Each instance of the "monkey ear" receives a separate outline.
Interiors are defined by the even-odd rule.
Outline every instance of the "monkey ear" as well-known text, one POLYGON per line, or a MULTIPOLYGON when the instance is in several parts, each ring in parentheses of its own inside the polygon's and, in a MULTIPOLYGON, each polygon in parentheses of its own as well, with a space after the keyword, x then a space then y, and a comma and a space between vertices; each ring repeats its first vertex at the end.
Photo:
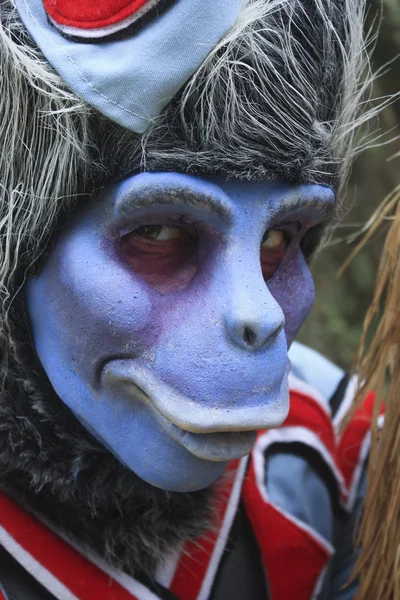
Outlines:
POLYGON ((139 29, 150 20, 157 17, 161 10, 174 0, 42 0, 49 21, 63 36, 81 41, 98 41, 118 37, 126 37, 139 29))

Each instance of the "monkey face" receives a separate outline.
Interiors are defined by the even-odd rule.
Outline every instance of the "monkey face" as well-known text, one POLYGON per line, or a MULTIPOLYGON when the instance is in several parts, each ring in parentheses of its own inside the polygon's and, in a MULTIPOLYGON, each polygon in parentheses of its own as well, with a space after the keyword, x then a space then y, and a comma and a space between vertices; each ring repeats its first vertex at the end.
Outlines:
POLYGON ((314 289, 302 246, 309 232, 328 218, 335 204, 331 189, 315 185, 292 186, 283 182, 204 179, 176 173, 144 173, 133 175, 108 187, 98 199, 84 206, 61 233, 38 275, 26 283, 26 303, 37 354, 56 392, 86 428, 124 464, 149 483, 170 491, 192 491, 209 485, 219 476, 227 461, 250 453, 257 430, 279 426, 288 414, 287 349, 312 305, 314 289))

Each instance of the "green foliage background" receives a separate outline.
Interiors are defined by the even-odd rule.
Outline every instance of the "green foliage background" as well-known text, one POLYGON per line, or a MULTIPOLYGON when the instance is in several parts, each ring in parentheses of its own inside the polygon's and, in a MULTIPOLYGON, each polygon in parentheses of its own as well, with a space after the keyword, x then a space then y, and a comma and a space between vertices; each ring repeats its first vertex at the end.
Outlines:
MULTIPOLYGON (((337 279, 337 272, 356 242, 348 243, 345 238, 358 231, 368 219, 387 193, 400 183, 400 158, 389 158, 400 151, 400 145, 398 141, 365 151, 357 160, 354 166, 343 213, 331 241, 319 254, 313 268, 316 287, 316 300, 313 308, 297 339, 320 351, 345 369, 351 366, 361 334, 363 318, 372 296, 377 266, 385 232, 381 231, 358 255, 341 278, 337 279)), ((400 54, 400 0, 384 0, 379 36, 373 54, 372 62, 374 71, 390 63, 382 76, 376 80, 373 95, 377 98, 398 92, 400 88, 400 59, 395 57, 400 54)), ((382 112, 378 121, 371 126, 378 134, 387 131, 387 140, 400 135, 400 102, 398 101, 382 112)), ((370 0, 367 27, 382 8, 381 3, 376 0, 370 0)))

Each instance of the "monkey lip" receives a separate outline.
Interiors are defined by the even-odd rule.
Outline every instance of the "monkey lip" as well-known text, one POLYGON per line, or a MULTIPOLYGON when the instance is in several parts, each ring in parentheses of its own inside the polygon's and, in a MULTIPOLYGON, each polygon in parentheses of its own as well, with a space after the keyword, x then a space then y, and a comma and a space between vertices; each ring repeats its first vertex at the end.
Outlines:
POLYGON ((153 413, 156 419, 166 433, 188 450, 192 454, 204 460, 216 462, 225 462, 245 456, 249 453, 254 445, 257 433, 253 431, 225 432, 201 433, 195 433, 184 430, 166 419, 152 403, 153 413))
POLYGON ((257 432, 251 431, 226 432, 194 433, 184 429, 172 422, 162 414, 150 397, 135 383, 131 381, 130 389, 132 396, 149 406, 156 420, 162 428, 164 432, 194 455, 201 459, 216 462, 225 462, 243 457, 249 454, 255 442, 257 432))
POLYGON ((217 462, 224 462, 247 455, 253 447, 258 430, 279 426, 287 416, 288 406, 287 378, 283 376, 282 382, 272 390, 266 390, 265 399, 260 405, 233 408, 205 406, 184 396, 167 384, 159 380, 153 372, 134 361, 122 359, 107 363, 101 375, 101 385, 116 388, 120 393, 123 388, 124 393, 148 407, 165 433, 181 445, 192 454, 202 459, 217 462))

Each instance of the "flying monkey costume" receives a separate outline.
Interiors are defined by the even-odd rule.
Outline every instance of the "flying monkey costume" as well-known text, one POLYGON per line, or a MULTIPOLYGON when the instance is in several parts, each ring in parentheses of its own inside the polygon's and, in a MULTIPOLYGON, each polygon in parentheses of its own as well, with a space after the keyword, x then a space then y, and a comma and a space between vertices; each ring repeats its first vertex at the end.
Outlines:
POLYGON ((292 379, 291 408, 284 427, 277 429, 288 413, 287 350, 312 303, 313 289, 307 266, 344 184, 352 152, 352 133, 358 122, 359 74, 362 67, 363 6, 358 2, 217 1, 55 2, 2 0, 0 33, 2 93, 0 100, 1 266, 1 386, 0 421, 2 592, 5 598, 185 598, 269 598, 273 600, 351 597, 352 590, 340 591, 351 567, 351 512, 357 501, 367 419, 358 420, 339 441, 330 414, 341 415, 351 395, 342 374, 302 348, 292 362, 301 380, 316 383, 308 371, 325 374, 314 390, 292 379), (249 453, 256 430, 269 428, 258 435, 250 461, 229 459, 249 453), (151 258, 162 248, 169 247, 155 268, 151 258))

